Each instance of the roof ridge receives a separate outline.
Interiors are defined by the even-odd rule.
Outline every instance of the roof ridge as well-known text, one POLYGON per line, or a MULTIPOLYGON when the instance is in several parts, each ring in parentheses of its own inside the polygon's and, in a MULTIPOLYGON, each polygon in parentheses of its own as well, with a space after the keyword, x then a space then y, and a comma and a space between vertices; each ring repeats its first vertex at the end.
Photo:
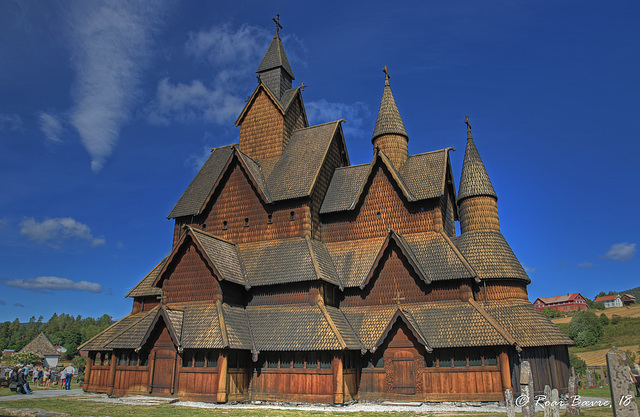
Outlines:
POLYGON ((342 349, 346 349, 347 345, 330 315, 326 309, 325 305, 321 298, 319 298, 316 304, 324 316, 331 329, 338 340, 339 343, 342 347, 342 349))
POLYGON ((440 234, 445 240, 461 262, 465 267, 475 278, 476 282, 480 282, 477 272, 476 272, 468 261, 453 242, 450 238, 443 230, 435 232, 440 234))
POLYGON ((514 337, 503 327, 483 308, 472 298, 468 298, 468 303, 472 305, 489 323, 492 326, 496 329, 501 336, 505 338, 509 344, 515 346, 517 351, 521 350, 516 341, 514 337))
POLYGON ((229 347, 228 332, 227 334, 226 323, 224 317, 224 313, 222 307, 222 302, 220 298, 218 298, 215 303, 218 317, 218 323, 220 328, 223 345, 224 348, 229 347))

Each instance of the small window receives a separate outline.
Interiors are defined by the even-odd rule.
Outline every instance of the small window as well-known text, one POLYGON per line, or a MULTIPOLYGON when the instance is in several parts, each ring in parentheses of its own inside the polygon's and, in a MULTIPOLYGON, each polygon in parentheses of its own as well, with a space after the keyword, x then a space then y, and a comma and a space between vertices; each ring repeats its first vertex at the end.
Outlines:
POLYGON ((119 356, 118 366, 126 366, 128 361, 128 356, 126 352, 121 352, 119 356))
POLYGON ((227 221, 223 221, 222 228, 222 230, 227 230, 228 228, 228 223, 227 221))
POLYGON ((273 219, 272 214, 269 214, 268 217, 267 223, 270 224, 272 224, 273 223, 273 219))
POLYGON ((202 230, 205 231, 206 231, 207 227, 207 225, 205 224, 202 225, 202 230))
POLYGON ((291 221, 295 220, 295 213, 296 212, 292 211, 290 213, 290 219, 291 221))
POLYGON ((185 351, 183 355, 183 359, 182 364, 183 367, 191 367, 192 365, 193 353, 189 351, 185 351))
POLYGON ((494 351, 492 350, 485 350, 483 354, 484 358, 484 365, 487 366, 497 366, 497 359, 494 351))
POLYGON ((214 368, 217 367, 218 352, 216 351, 209 351, 207 354, 207 362, 206 366, 210 368, 214 368))
POLYGON ((431 353, 430 355, 429 353, 425 355, 425 367, 429 368, 436 367, 437 363, 435 355, 431 353))
POLYGON ((467 363, 467 361, 466 352, 458 350, 454 354, 454 366, 457 367, 466 367, 467 363))
POLYGON ((141 352, 139 356, 139 366, 148 366, 148 352, 141 352))
POLYGON ((304 368, 305 356, 303 352, 297 352, 294 354, 293 367, 297 369, 304 368))
POLYGON ((376 213, 376 217, 380 218, 381 216, 381 212, 379 211, 376 213))
POLYGON ((287 369, 291 368, 292 356, 292 354, 288 352, 283 352, 281 355, 280 368, 287 369))
POLYGON ((194 367, 199 368, 203 368, 205 365, 205 352, 203 351, 199 351, 195 353, 194 362, 194 367))
POLYGON ((238 359, 237 356, 238 356, 236 351, 230 351, 228 354, 228 368, 236 368, 238 367, 237 363, 238 359))
POLYGON ((249 218, 245 218, 244 221, 244 225, 245 227, 249 227, 249 218))
POLYGON ((331 355, 329 352, 322 352, 320 362, 320 368, 323 369, 331 369, 332 360, 331 355))
POLYGON ((309 369, 317 369, 318 367, 318 361, 317 354, 314 352, 310 352, 307 357, 307 363, 306 368, 309 369))
POLYGON ((132 366, 138 366, 138 353, 136 353, 135 351, 131 353, 129 361, 129 365, 132 366))
POLYGON ((267 367, 270 368, 278 368, 279 358, 278 354, 275 352, 271 352, 267 353, 267 367))
POLYGON ((473 350, 469 352, 469 366, 473 366, 474 367, 478 366, 482 366, 482 362, 480 354, 477 350, 473 350))

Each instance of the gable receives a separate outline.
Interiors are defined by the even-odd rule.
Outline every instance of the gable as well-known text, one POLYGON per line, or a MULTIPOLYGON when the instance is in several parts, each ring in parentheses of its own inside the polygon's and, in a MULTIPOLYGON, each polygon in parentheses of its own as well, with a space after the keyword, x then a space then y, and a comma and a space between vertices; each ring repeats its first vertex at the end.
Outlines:
POLYGON ((362 191, 362 195, 354 210, 323 219, 322 236, 327 241, 362 239, 386 235, 391 228, 399 233, 412 233, 420 231, 435 230, 437 215, 434 209, 438 204, 437 200, 425 201, 421 203, 409 203, 386 167, 382 164, 378 164, 372 171, 368 181, 362 191))
POLYGON ((239 118, 237 123, 240 127, 240 141, 239 143, 240 151, 253 158, 260 160, 280 156, 284 147, 283 135, 284 131, 284 115, 280 106, 262 84, 260 84, 239 118))
POLYGON ((197 301, 208 301, 216 299, 221 293, 220 285, 213 272, 203 255, 199 251, 189 236, 189 243, 181 246, 179 256, 174 256, 170 264, 162 275, 161 285, 163 290, 163 296, 166 303, 197 301))
POLYGON ((397 303, 397 297, 399 292, 403 303, 422 302, 426 300, 426 294, 429 290, 427 284, 421 279, 395 242, 391 241, 382 256, 370 279, 362 289, 349 289, 344 292, 344 301, 340 304, 345 306, 358 305, 393 305, 397 303))

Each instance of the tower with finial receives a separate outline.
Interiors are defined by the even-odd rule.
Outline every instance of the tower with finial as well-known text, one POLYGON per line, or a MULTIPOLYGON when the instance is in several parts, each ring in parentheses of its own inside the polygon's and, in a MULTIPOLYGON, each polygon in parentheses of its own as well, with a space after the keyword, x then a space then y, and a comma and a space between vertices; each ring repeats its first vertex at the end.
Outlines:
POLYGON ((408 136, 391 90, 389 81, 390 76, 386 65, 383 69, 385 76, 385 83, 382 98, 372 139, 374 150, 378 149, 384 153, 391 161, 396 169, 400 169, 404 164, 408 157, 408 136))
POLYGON ((276 17, 272 18, 276 26, 276 32, 267 51, 260 64, 257 70, 258 76, 261 82, 265 84, 278 99, 282 98, 284 92, 292 88, 292 80, 295 79, 279 35, 279 30, 283 28, 279 20, 279 14, 276 14, 276 17))
POLYGON ((482 160, 474 142, 471 132, 471 126, 467 115, 465 121, 467 128, 467 142, 459 187, 458 202, 461 233, 479 230, 486 230, 499 231, 500 229, 497 205, 497 196, 488 175, 482 160))

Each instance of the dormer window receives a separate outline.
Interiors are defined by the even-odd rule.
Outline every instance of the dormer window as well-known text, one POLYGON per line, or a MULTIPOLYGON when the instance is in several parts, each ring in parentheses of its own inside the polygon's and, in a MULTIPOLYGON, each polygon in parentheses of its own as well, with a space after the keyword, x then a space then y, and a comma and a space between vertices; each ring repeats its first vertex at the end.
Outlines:
POLYGON ((268 224, 272 224, 273 223, 273 219, 272 214, 269 214, 268 217, 267 222, 268 224))
POLYGON ((205 224, 202 225, 202 230, 205 231, 206 231, 207 227, 207 225, 205 224))
POLYGON ((290 213, 290 220, 293 221, 295 220, 295 213, 296 212, 292 211, 290 213))
POLYGON ((249 218, 245 218, 244 221, 244 227, 249 227, 249 218))
POLYGON ((228 228, 228 223, 227 221, 223 221, 222 228, 222 230, 227 230, 228 228))

